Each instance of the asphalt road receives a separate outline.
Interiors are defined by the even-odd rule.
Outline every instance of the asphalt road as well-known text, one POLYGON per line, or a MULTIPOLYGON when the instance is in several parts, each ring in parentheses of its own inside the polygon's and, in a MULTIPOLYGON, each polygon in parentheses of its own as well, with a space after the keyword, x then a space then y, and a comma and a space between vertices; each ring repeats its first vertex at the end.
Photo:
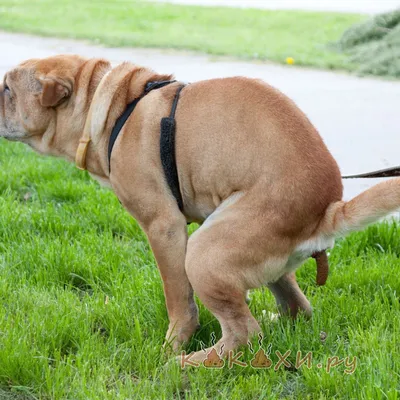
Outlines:
MULTIPOLYGON (((76 53, 89 57, 100 57, 107 58, 115 63, 128 60, 135 63, 151 67, 159 72, 174 73, 179 80, 190 82, 218 77, 240 75, 263 79, 291 97, 309 117, 317 128, 339 164, 343 174, 355 173, 378 169, 400 164, 400 82, 387 81, 356 77, 342 74, 261 63, 233 62, 227 59, 211 60, 207 56, 195 55, 190 53, 140 49, 111 49, 76 41, 44 38, 0 32, 0 76, 24 59, 35 57, 43 57, 60 53, 76 53)), ((345 181, 345 199, 352 197, 379 180, 359 180, 345 181)))

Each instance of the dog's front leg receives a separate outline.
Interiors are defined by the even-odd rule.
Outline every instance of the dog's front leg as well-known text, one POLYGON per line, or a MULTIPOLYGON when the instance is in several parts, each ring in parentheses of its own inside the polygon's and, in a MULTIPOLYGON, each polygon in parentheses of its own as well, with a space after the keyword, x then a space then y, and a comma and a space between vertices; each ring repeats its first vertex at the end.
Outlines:
POLYGON ((167 309, 169 318, 169 326, 166 337, 166 345, 171 344, 173 350, 177 351, 182 343, 187 342, 198 326, 198 310, 193 295, 193 290, 186 275, 185 264, 186 249, 188 237, 187 233, 186 220, 182 214, 172 216, 165 216, 154 219, 145 230, 158 265, 163 282, 167 309))

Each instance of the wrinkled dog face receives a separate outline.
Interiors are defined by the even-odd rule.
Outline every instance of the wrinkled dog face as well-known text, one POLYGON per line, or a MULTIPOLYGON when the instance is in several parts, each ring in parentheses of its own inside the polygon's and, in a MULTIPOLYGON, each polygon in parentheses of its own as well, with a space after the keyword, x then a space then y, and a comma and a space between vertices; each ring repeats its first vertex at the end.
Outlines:
POLYGON ((0 86, 0 136, 10 140, 23 140, 32 136, 43 134, 48 126, 51 116, 50 110, 46 110, 41 104, 42 86, 41 82, 36 78, 32 67, 25 67, 22 65, 7 73, 4 78, 3 85, 0 86))
POLYGON ((78 56, 51 56, 46 59, 32 59, 24 62, 6 74, 0 87, 0 136, 9 140, 22 141, 41 151, 41 140, 44 134, 50 137, 56 132, 57 119, 64 113, 73 90, 75 74, 84 63, 85 59, 78 56))

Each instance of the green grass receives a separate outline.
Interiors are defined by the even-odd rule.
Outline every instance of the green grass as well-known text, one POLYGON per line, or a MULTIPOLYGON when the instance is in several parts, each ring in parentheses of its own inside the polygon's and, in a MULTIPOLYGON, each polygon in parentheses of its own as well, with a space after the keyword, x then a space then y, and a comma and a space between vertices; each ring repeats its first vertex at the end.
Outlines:
POLYGON ((296 65, 312 66, 320 68, 354 70, 358 65, 349 61, 345 54, 341 54, 327 44, 337 41, 345 30, 353 24, 365 20, 365 16, 352 14, 288 11, 245 10, 221 7, 215 8, 154 4, 144 1, 116 1, 60 0, 55 4, 53 0, 0 0, 0 29, 11 31, 31 33, 42 35, 85 39, 112 46, 129 46, 186 49, 217 55, 225 55, 249 59, 267 60, 284 63, 287 57, 293 57, 296 65))
MULTIPOLYGON (((313 369, 285 370, 256 370, 249 367, 218 370, 196 369, 181 371, 177 365, 166 364, 167 358, 160 349, 168 325, 161 281, 146 239, 136 223, 122 208, 113 194, 101 188, 84 173, 63 161, 38 156, 22 145, 0 141, 0 399, 209 399, 307 398, 311 399, 398 398, 400 361, 399 327, 400 313, 400 225, 383 223, 339 242, 330 255, 331 275, 326 287, 315 287, 315 265, 311 259, 298 272, 298 279, 314 307, 313 320, 283 318, 277 323, 262 322, 265 347, 272 342, 272 360, 276 363, 275 351, 313 351, 313 369), (357 357, 357 368, 353 375, 345 375, 343 365, 328 373, 316 366, 334 355, 357 357), (327 332, 326 342, 320 340, 320 331, 327 332)), ((200 341, 209 344, 212 331, 219 337, 219 325, 207 310, 200 306, 201 327, 187 350, 200 349, 200 341)), ((252 292, 250 308, 258 320, 262 320, 263 310, 276 311, 274 299, 266 289, 252 292)), ((244 358, 249 362, 252 357, 248 349, 244 358)))

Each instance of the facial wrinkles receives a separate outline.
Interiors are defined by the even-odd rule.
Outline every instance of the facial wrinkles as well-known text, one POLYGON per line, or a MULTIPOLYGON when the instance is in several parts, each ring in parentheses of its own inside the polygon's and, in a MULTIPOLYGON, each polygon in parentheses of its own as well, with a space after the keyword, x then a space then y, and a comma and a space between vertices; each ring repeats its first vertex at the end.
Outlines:
POLYGON ((17 133, 18 131, 17 127, 15 123, 15 118, 12 117, 17 113, 14 86, 14 84, 12 89, 9 81, 10 79, 9 74, 5 74, 2 93, 2 99, 3 97, 2 106, 3 110, 2 111, 5 131, 10 134, 17 133), (6 84, 10 89, 9 94, 3 91, 6 84))
POLYGON ((2 124, 5 128, 5 103, 4 94, 2 93, 0 94, 1 98, 1 118, 2 124))
POLYGON ((6 110, 7 112, 6 101, 7 101, 5 93, 4 94, 4 90, 2 94, 1 93, 2 99, 2 119, 4 131, 7 133, 11 133, 14 132, 14 131, 10 125, 9 127, 7 116, 6 110))

